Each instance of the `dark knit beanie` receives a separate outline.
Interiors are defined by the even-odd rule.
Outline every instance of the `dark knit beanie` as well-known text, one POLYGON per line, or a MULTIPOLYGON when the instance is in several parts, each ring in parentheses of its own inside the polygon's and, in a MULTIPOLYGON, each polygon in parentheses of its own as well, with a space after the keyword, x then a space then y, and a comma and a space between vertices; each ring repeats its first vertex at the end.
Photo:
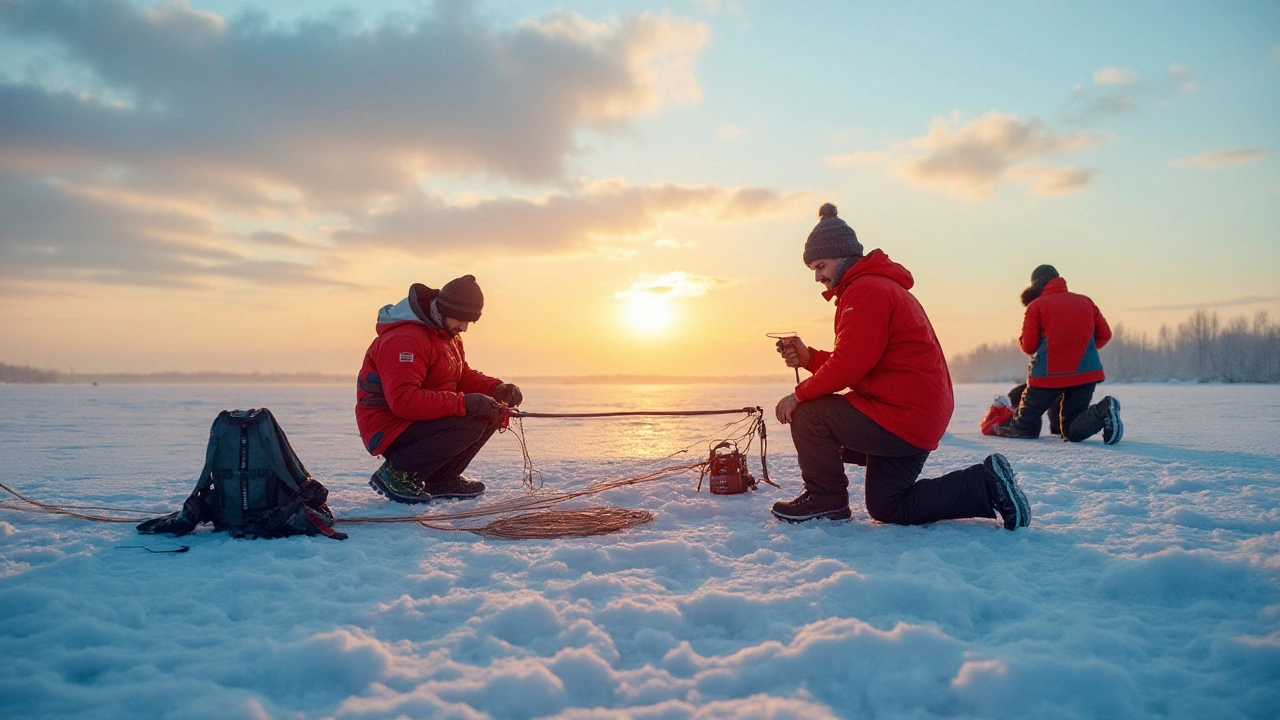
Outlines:
POLYGON ((1033 270, 1031 277, 1031 285, 1023 290, 1020 296, 1021 303, 1025 306, 1027 306, 1041 295, 1044 290, 1046 285, 1052 280, 1060 276, 1053 266, 1045 264, 1039 266, 1033 270))
POLYGON ((830 203, 825 203, 818 210, 820 220, 809 235, 804 247, 803 260, 806 265, 823 258, 860 257, 863 255, 863 249, 853 229, 837 216, 837 207, 830 203))
POLYGON ((481 290, 473 275, 466 275, 448 282, 441 290, 435 300, 438 309, 441 315, 457 320, 475 322, 480 318, 484 300, 481 290))
POLYGON ((1058 272, 1052 265, 1044 264, 1035 268, 1031 275, 1031 280, 1032 284, 1042 286, 1051 280, 1060 277, 1058 272))

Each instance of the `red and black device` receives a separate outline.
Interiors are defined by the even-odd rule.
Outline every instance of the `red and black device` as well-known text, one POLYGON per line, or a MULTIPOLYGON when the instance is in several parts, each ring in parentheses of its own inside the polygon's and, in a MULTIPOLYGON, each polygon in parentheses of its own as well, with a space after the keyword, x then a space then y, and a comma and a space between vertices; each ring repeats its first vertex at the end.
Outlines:
POLYGON ((740 494, 757 488, 757 481, 749 472, 745 454, 741 452, 736 444, 730 441, 723 441, 712 448, 708 462, 699 481, 698 490, 700 491, 702 478, 709 478, 708 485, 710 493, 724 495, 740 494))

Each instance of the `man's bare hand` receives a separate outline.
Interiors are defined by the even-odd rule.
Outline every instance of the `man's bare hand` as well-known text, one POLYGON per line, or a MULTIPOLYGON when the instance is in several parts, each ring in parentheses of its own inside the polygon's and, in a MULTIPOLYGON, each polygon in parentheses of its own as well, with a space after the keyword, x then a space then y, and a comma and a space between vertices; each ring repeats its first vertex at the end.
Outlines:
POLYGON ((775 411, 776 417, 780 424, 789 424, 791 420, 798 403, 798 401, 794 394, 789 394, 780 400, 777 404, 775 411))
POLYGON ((812 352, 798 336, 778 339, 776 345, 777 350, 782 356, 787 365, 794 368, 807 368, 812 359, 812 352))

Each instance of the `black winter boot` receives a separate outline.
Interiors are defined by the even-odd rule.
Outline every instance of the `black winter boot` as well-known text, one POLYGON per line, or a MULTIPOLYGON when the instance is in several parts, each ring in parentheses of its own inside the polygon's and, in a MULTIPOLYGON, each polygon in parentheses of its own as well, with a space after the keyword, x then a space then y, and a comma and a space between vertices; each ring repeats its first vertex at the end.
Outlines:
POLYGON ((777 502, 772 507, 772 513, 781 520, 789 522, 801 522, 814 519, 848 520, 852 514, 848 504, 847 494, 836 494, 817 493, 805 490, 800 496, 790 502, 777 502))
POLYGON ((1005 529, 1013 531, 1020 527, 1026 527, 1030 525, 1031 513, 1028 501, 1018 485, 1015 474, 1007 460, 1002 454, 997 453, 987 457, 983 463, 984 476, 989 500, 993 508, 1002 518, 1005 529))
POLYGON ((1101 409, 1103 424, 1103 440, 1105 444, 1113 445, 1119 442, 1123 435, 1123 424, 1120 417, 1120 402, 1113 397, 1107 396, 1095 406, 1101 409))
POLYGON ((462 475, 424 484, 423 488, 434 498, 473 498, 485 492, 486 486, 481 482, 472 480, 462 475))

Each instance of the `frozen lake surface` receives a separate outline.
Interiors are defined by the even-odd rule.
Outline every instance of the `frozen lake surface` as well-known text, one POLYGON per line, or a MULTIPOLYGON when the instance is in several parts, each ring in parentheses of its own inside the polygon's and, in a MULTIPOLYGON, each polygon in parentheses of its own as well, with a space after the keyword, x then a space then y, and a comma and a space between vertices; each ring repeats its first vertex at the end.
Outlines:
MULTIPOLYGON (((596 495, 585 502, 654 511, 656 521, 619 534, 583 539, 506 541, 406 524, 344 526, 351 539, 234 540, 205 528, 182 539, 138 536, 132 527, 0 509, 0 717, 349 718, 826 718, 1276 718, 1280 713, 1280 386, 1101 385, 1124 402, 1123 443, 1000 440, 979 435, 977 423, 999 386, 957 385, 957 408, 948 434, 924 471, 931 475, 976 462, 995 450, 1008 455, 1033 506, 1032 527, 1010 534, 988 519, 907 528, 874 523, 862 507, 860 469, 850 466, 855 515, 850 523, 780 524, 768 513, 770 503, 799 493, 798 469, 786 429, 769 420, 771 472, 783 487, 730 498, 695 493, 696 476, 671 478, 596 495), (181 542, 190 553, 162 556, 126 546, 174 547, 181 542)), ((202 465, 209 424, 222 409, 270 406, 310 471, 331 489, 330 505, 339 516, 407 514, 374 494, 365 482, 379 462, 363 452, 353 421, 354 389, 339 387, 0 386, 0 481, 43 502, 131 507, 161 514, 179 507, 202 465)), ((550 491, 579 489, 594 481, 640 474, 677 448, 714 436, 724 419, 526 420, 529 449, 550 491)), ((549 412, 772 406, 790 386, 526 386, 526 410, 549 412)), ((521 455, 511 435, 498 435, 471 468, 491 489, 481 500, 445 504, 454 509, 521 496, 521 455)))

